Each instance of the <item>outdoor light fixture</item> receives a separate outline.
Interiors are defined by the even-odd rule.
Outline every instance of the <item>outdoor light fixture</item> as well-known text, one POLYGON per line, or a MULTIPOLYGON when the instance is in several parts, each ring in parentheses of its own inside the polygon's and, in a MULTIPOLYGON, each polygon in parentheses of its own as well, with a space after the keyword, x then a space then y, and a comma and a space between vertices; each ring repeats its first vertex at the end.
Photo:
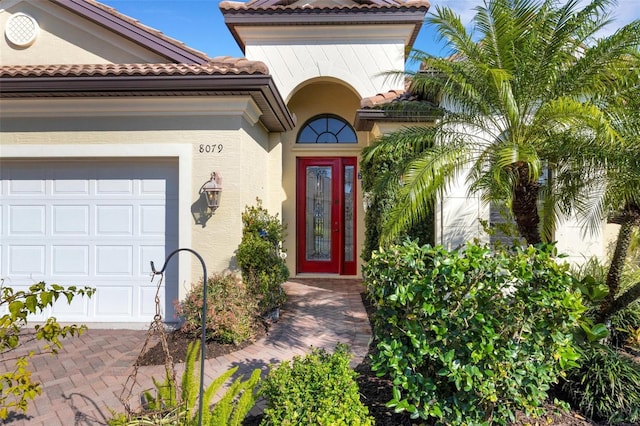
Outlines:
POLYGON ((202 192, 204 192, 206 198, 207 206, 211 212, 215 211, 219 207, 220 203, 221 194, 222 190, 221 179, 220 175, 213 171, 211 174, 210 180, 204 184, 202 188, 202 192))

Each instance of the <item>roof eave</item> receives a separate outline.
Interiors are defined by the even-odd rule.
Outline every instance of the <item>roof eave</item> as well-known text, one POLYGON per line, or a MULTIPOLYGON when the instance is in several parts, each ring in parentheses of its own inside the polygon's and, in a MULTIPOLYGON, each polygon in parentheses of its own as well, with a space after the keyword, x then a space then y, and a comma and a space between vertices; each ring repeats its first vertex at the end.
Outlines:
POLYGON ((18 78, 4 77, 0 78, 0 98, 31 98, 108 96, 112 97, 121 96, 229 96, 250 95, 263 112, 262 122, 269 131, 280 132, 293 129, 295 122, 270 75, 209 75, 175 76, 148 75, 146 76, 84 76, 62 77, 22 77, 18 78))
POLYGON ((421 28, 428 10, 428 5, 409 8, 399 9, 384 8, 374 9, 343 8, 339 9, 287 9, 283 10, 263 9, 244 9, 220 8, 226 25, 241 49, 245 52, 245 45, 236 28, 243 26, 293 26, 316 25, 355 25, 408 24, 414 26, 407 47, 412 48, 421 28))

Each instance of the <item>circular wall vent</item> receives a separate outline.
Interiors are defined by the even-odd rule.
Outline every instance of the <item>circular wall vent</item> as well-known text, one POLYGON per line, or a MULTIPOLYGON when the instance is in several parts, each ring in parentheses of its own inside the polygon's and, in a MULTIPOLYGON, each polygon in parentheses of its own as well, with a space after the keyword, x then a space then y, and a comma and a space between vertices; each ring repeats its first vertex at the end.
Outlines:
POLYGON ((23 13, 16 13, 7 20, 5 31, 5 35, 8 41, 13 44, 20 47, 28 47, 34 42, 38 35, 39 31, 39 27, 36 20, 32 17, 23 13))

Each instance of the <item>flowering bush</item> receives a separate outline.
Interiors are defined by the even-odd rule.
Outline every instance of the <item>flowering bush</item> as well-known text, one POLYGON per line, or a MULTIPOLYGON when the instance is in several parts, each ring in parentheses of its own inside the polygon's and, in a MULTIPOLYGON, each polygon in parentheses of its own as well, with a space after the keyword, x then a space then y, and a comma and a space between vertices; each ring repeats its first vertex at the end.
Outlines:
MULTIPOLYGON (((253 326, 257 312, 257 304, 254 297, 248 292, 247 287, 237 274, 228 273, 212 275, 207 281, 207 294, 206 331, 207 338, 224 343, 239 344, 254 337, 255 331, 253 326)), ((203 298, 203 285, 201 281, 192 287, 184 301, 176 303, 176 313, 185 320, 181 328, 182 331, 197 334, 201 333, 203 298)))

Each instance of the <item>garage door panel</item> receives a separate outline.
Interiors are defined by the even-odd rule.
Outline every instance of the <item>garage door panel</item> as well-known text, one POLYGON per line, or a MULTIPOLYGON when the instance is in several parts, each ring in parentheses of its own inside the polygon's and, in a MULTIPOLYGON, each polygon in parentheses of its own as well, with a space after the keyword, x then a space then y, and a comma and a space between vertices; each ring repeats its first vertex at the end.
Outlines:
POLYGON ((9 231, 9 235, 31 236, 40 237, 44 236, 46 232, 45 220, 46 216, 46 207, 43 205, 10 205, 8 209, 9 231))
POLYGON ((52 236, 89 236, 90 212, 89 206, 85 205, 52 205, 52 236))
POLYGON ((51 277, 78 276, 89 277, 89 264, 90 246, 67 246, 63 245, 59 246, 55 245, 51 247, 52 253, 52 260, 51 277))
POLYGON ((129 236, 133 235, 133 209, 131 205, 98 205, 96 208, 96 236, 107 235, 114 235, 129 236))
POLYGON ((94 295, 96 307, 96 316, 100 317, 104 320, 117 320, 123 318, 131 318, 133 315, 133 286, 110 285, 99 287, 94 295))
POLYGON ((143 246, 139 247, 140 253, 140 265, 139 272, 140 276, 149 277, 152 271, 151 270, 150 262, 153 261, 156 268, 158 269, 162 267, 162 264, 158 264, 159 262, 163 262, 166 256, 165 251, 165 246, 143 246))
MULTIPOLYGON (((145 286, 139 288, 139 300, 142 302, 150 300, 155 300, 157 290, 157 286, 145 286)), ((140 303, 139 308, 143 316, 152 317, 156 314, 155 307, 155 303, 140 303)), ((163 308, 165 305, 165 299, 164 292, 161 291, 159 294, 160 304, 160 313, 163 317, 165 313, 163 308)), ((168 320, 172 320, 170 317, 168 320)))
POLYGON ((45 180, 28 179, 28 176, 24 176, 24 179, 14 179, 9 182, 8 195, 38 196, 44 196, 46 192, 45 180))
POLYGON ((142 179, 140 187, 140 195, 149 195, 153 196, 162 195, 166 193, 167 188, 166 181, 162 179, 142 179))
POLYGON ((99 195, 133 195, 133 184, 130 180, 122 179, 118 179, 98 178, 96 185, 96 194, 99 195))
POLYGON ((56 178, 52 184, 52 195, 55 196, 83 195, 89 195, 90 191, 90 183, 88 180, 72 179, 62 179, 56 178))
MULTIPOLYGON (((132 162, 50 161, 31 162, 25 161, 3 162, 0 178, 0 277, 4 277, 12 287, 20 286, 26 290, 29 285, 41 281, 63 285, 90 286, 98 289, 93 299, 79 298, 70 305, 57 303, 53 309, 31 319, 40 321, 53 312, 63 321, 86 322, 150 322, 155 314, 155 300, 156 283, 149 283, 150 260, 160 267, 167 253, 177 248, 178 213, 177 209, 178 177, 176 161, 160 161, 141 164, 132 162)), ((161 291, 162 313, 166 310, 173 320, 173 301, 177 296, 177 266, 168 269, 161 291)))
POLYGON ((9 267, 7 273, 10 277, 17 277, 22 276, 33 277, 37 279, 45 274, 45 259, 46 245, 8 245, 8 261, 9 267))
POLYGON ((140 225, 139 229, 142 236, 163 235, 165 231, 165 210, 164 206, 156 205, 140 205, 139 210, 140 225))
POLYGON ((133 250, 132 246, 96 246, 96 276, 112 275, 131 276, 133 272, 132 262, 133 250))
POLYGON ((51 315, 55 316, 60 321, 73 320, 79 317, 88 317, 90 313, 89 310, 89 305, 90 299, 86 297, 74 297, 70 304, 65 297, 62 297, 55 302, 51 310, 51 315))

